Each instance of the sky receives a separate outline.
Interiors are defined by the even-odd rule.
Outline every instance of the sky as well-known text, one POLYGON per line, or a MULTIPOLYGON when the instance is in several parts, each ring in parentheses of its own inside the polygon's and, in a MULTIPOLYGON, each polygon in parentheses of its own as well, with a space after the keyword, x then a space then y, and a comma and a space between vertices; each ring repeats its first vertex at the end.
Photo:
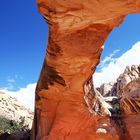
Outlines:
MULTIPOLYGON (((28 107, 33 108, 34 95, 34 91, 40 72, 42 65, 46 47, 47 43, 48 33, 48 26, 44 21, 42 17, 38 12, 35 0, 23 0, 25 1, 13 0, 11 1, 1 0, 0 9, 0 89, 5 91, 7 93, 16 96, 20 101, 27 100, 23 103, 28 107)), ((98 86, 104 82, 108 82, 116 79, 119 75, 124 69, 126 65, 139 64, 140 60, 139 58, 140 50, 140 14, 134 14, 128 16, 120 27, 114 29, 109 36, 104 45, 104 49, 101 58, 101 62, 98 67, 93 77, 95 85, 98 86)))
POLYGON ((36 0, 15 0, 9 1, 5 0, 1 0, 0 7, 0 87, 6 87, 10 90, 16 90, 20 88, 20 87, 24 87, 29 83, 31 83, 36 82, 39 76, 40 70, 42 65, 43 59, 45 53, 47 36, 48 34, 48 28, 41 15, 38 13, 37 8, 35 1, 36 0))

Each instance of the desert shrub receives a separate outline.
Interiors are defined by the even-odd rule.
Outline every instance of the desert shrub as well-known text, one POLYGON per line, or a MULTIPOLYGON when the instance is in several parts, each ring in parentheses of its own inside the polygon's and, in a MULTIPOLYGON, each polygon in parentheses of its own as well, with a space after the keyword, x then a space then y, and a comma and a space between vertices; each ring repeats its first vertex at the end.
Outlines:
POLYGON ((16 132, 17 131, 21 131, 28 130, 28 126, 26 125, 24 125, 25 119, 24 117, 21 117, 19 122, 17 122, 13 120, 9 120, 5 118, 1 118, 0 116, 0 134, 5 133, 5 132, 10 134, 16 132))

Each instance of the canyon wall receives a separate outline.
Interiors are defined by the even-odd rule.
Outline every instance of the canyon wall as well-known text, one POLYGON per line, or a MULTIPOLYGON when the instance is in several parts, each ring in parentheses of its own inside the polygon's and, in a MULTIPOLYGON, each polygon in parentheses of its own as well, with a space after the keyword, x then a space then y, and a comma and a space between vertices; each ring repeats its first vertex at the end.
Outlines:
POLYGON ((91 108, 90 101, 94 100, 96 96, 101 103, 102 99, 97 90, 92 96, 87 96, 90 89, 88 84, 95 69, 100 60, 100 56, 103 49, 103 45, 110 32, 112 31, 114 27, 119 26, 127 15, 131 13, 140 13, 140 0, 85 0, 87 1, 79 0, 37 0, 38 8, 49 26, 49 37, 44 62, 36 90, 35 109, 35 114, 32 132, 32 140, 97 140, 117 140, 121 139, 118 132, 108 119, 109 113, 105 108, 98 114, 94 108, 91 108), (108 128, 107 132, 100 128, 101 125, 108 128))
POLYGON ((140 65, 133 65, 131 66, 127 66, 123 73, 117 78, 116 82, 106 83, 100 86, 98 89, 101 94, 106 99, 111 99, 109 98, 113 99, 109 101, 112 107, 112 114, 111 118, 113 118, 113 121, 115 125, 118 124, 120 129, 120 133, 127 133, 127 134, 131 140, 139 140, 140 134, 140 65), (117 98, 112 98, 115 97, 117 98))

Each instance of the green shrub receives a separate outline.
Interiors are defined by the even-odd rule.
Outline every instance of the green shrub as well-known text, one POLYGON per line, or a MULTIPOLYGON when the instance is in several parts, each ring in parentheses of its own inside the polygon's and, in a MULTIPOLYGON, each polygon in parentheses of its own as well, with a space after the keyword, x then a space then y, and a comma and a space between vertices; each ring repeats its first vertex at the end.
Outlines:
POLYGON ((25 119, 24 117, 21 117, 19 122, 17 122, 13 120, 9 120, 5 118, 1 118, 0 116, 0 134, 5 133, 6 132, 10 134, 17 131, 21 131, 28 130, 28 126, 26 125, 24 125, 25 119))

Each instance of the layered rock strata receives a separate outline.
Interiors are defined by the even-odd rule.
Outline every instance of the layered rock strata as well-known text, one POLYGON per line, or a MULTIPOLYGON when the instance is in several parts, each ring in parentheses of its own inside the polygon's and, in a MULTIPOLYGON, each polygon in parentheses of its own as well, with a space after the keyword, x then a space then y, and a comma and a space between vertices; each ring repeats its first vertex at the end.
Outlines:
POLYGON ((133 65, 131 66, 127 66, 123 73, 118 77, 117 82, 114 82, 114 84, 104 84, 99 88, 98 89, 101 93, 101 94, 107 98, 110 97, 115 96, 120 99, 117 101, 119 102, 114 102, 113 99, 110 103, 112 107, 112 116, 114 124, 114 125, 118 124, 122 131, 123 130, 128 135, 131 140, 139 140, 140 134, 140 65, 133 65))
MULTIPOLYGON (((140 0, 124 0, 120 1, 114 0, 90 0, 86 1, 80 0, 37 0, 38 8, 49 26, 49 36, 45 59, 36 90, 35 113, 32 135, 32 140, 94 140, 92 139, 105 140, 120 140, 119 136, 114 128, 112 128, 107 118, 108 113, 104 113, 106 117, 99 118, 100 116, 90 112, 90 106, 86 102, 84 97, 85 95, 85 88, 93 73, 99 61, 102 50, 102 47, 104 42, 113 28, 120 25, 128 13, 140 13, 140 0), (101 133, 106 131, 101 129, 97 129, 99 123, 109 126, 108 133, 101 133)), ((98 100, 102 99, 96 91, 91 97, 94 101, 95 96, 99 97, 98 100)))

